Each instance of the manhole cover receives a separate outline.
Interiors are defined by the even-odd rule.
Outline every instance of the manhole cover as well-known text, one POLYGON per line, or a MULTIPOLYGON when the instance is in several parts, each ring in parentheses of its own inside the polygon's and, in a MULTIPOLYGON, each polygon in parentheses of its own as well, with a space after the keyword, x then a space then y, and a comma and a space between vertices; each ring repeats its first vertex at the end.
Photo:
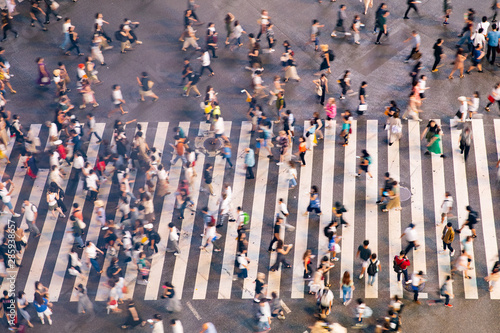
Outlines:
POLYGON ((212 131, 206 131, 200 136, 196 137, 195 142, 195 149, 199 152, 203 153, 209 157, 214 157, 220 154, 222 147, 223 149, 224 142, 222 138, 215 138, 215 133, 212 131))
POLYGON ((411 197, 411 193, 409 189, 405 187, 400 187, 400 201, 406 201, 410 199, 411 197))

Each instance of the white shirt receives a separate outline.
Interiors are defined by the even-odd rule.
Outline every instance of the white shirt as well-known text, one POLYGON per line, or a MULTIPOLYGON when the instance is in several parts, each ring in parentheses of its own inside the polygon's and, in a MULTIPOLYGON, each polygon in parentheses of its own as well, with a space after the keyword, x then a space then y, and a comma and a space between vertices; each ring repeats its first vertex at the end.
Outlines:
POLYGON ((154 325, 153 323, 153 328, 152 333, 165 333, 163 323, 160 319, 160 321, 155 321, 154 325))
POLYGON ((56 151, 54 151, 54 152, 50 157, 50 166, 53 167, 51 166, 55 165, 59 167, 60 164, 59 163, 60 154, 56 151))
POLYGON ((288 208, 287 210, 287 205, 283 202, 282 201, 279 205, 280 212, 284 215, 288 215, 289 213, 288 208))
POLYGON ((216 134, 224 135, 224 121, 222 117, 219 117, 217 121, 214 124, 215 135, 216 134))
POLYGON ((408 242, 412 242, 417 240, 417 233, 415 229, 416 228, 412 228, 408 227, 409 228, 406 228, 404 232, 406 237, 406 239, 408 242))
POLYGON ((479 108, 480 99, 476 97, 472 98, 472 105, 469 105, 469 111, 473 112, 477 112, 479 108))
POLYGON ((57 125, 55 123, 51 123, 51 125, 49 129, 49 137, 58 137, 58 132, 57 125))
POLYGON ((98 177, 95 173, 91 175, 89 175, 86 179, 87 183, 87 187, 91 189, 97 190, 97 185, 98 177))
POLYGON ((483 32, 481 32, 485 35, 487 35, 489 27, 490 27, 490 22, 481 22, 479 23, 478 23, 477 27, 476 32, 481 28, 483 28, 483 32))
POLYGON ((117 104, 121 103, 120 100, 123 100, 123 96, 121 90, 115 90, 112 92, 112 96, 114 104, 117 104))
POLYGON ((179 239, 178 233, 178 229, 174 226, 170 231, 169 238, 172 241, 178 241, 179 239))
POLYGON ((11 196, 7 194, 9 193, 9 192, 5 186, 1 191, 0 189, 0 194, 4 203, 7 203, 11 201, 11 196))
POLYGON ((297 172, 296 168, 290 168, 289 171, 289 179, 296 179, 297 177, 297 172))
POLYGON ((419 82, 419 86, 421 91, 424 92, 424 91, 426 87, 426 80, 420 79, 419 82))
POLYGON ((491 94, 493 95, 491 96, 494 96, 495 100, 500 100, 500 87, 493 90, 493 91, 496 95, 491 94))
POLYGON ((451 208, 453 207, 453 204, 454 200, 452 196, 449 196, 444 199, 444 200, 441 207, 441 213, 448 213, 451 208))
POLYGON ((413 273, 412 276, 412 286, 419 286, 421 282, 422 279, 423 278, 415 273, 413 273))
POLYGON ((477 44, 481 44, 479 45, 484 46, 485 42, 485 36, 482 34, 477 33, 472 37, 474 37, 473 41, 473 45, 476 46, 477 44))
POLYGON ((163 169, 157 173, 158 179, 161 180, 166 180, 168 179, 168 175, 167 171, 164 170, 166 169, 163 169))
POLYGON ((245 265, 246 266, 248 265, 248 261, 246 257, 247 256, 242 255, 238 255, 237 260, 237 261, 239 264, 239 269, 245 269, 245 265))
POLYGON ((92 243, 90 245, 85 247, 85 252, 88 257, 92 259, 95 259, 97 255, 97 250, 96 246, 92 243))
POLYGON ((56 195, 56 193, 50 193, 49 196, 48 200, 48 204, 49 206, 53 206, 57 204, 56 195))
POLYGON ((203 53, 201 57, 202 62, 202 66, 209 66, 210 64, 210 56, 208 52, 209 51, 207 51, 203 53))
POLYGON ((244 31, 242 27, 240 26, 242 25, 237 25, 239 26, 235 26, 233 32, 233 37, 236 38, 240 38, 242 34, 243 30, 244 31))
POLYGON ((82 169, 84 166, 85 162, 83 158, 83 156, 77 156, 76 158, 75 156, 73 163, 73 167, 76 169, 82 169))
POLYGON ((332 301, 333 301, 334 297, 333 292, 331 290, 327 290, 329 291, 326 291, 326 295, 322 295, 320 300, 322 304, 320 305, 325 306, 329 306, 332 301))
POLYGON ((259 320, 259 321, 263 322, 267 322, 268 321, 270 316, 271 316, 271 312, 270 307, 268 302, 264 302, 264 306, 259 308, 262 315, 261 316, 259 320))
POLYGON ((63 33, 69 33, 69 28, 73 25, 69 22, 65 22, 67 23, 63 23, 62 27, 63 33))
POLYGON ((95 21, 95 23, 99 25, 100 26, 104 25, 103 24, 103 19, 101 18, 96 18, 95 21))
POLYGON ((37 207, 34 205, 30 203, 27 205, 26 205, 23 203, 22 207, 24 208, 25 212, 24 214, 27 221, 33 221, 35 217, 35 213, 37 212, 37 207))
POLYGON ((172 333, 184 333, 183 327, 181 322, 179 321, 181 320, 175 320, 175 324, 173 325, 171 325, 172 331, 172 333))

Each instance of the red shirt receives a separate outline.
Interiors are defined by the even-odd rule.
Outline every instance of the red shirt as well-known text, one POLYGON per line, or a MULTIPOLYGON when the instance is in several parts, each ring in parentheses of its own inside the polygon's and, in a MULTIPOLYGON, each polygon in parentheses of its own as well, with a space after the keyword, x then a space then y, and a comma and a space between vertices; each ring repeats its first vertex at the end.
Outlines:
POLYGON ((401 258, 398 257, 400 256, 395 256, 394 261, 395 259, 396 264, 403 270, 408 269, 406 268, 410 266, 410 262, 409 259, 401 258))

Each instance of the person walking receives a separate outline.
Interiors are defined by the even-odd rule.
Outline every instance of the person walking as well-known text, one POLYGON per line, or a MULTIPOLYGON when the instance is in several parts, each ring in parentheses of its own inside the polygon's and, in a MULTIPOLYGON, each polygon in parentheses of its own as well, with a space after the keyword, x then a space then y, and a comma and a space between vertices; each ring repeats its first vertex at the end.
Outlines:
POLYGON ((464 63, 467 57, 467 55, 462 48, 458 48, 456 52, 454 63, 454 66, 448 77, 449 79, 453 79, 453 75, 455 71, 459 70, 460 74, 460 78, 464 78, 464 63))
POLYGON ((479 73, 483 73, 482 66, 481 62, 485 55, 485 52, 483 51, 483 47, 482 45, 478 43, 475 47, 473 53, 472 51, 472 56, 471 60, 472 64, 466 72, 468 74, 470 74, 472 70, 476 68, 477 67, 479 73))
POLYGON ((140 99, 139 101, 143 102, 145 101, 144 97, 151 97, 153 98, 153 102, 155 102, 160 98, 155 94, 154 94, 152 90, 151 90, 154 84, 155 83, 151 80, 150 80, 147 72, 142 72, 141 77, 137 77, 137 81, 140 88, 139 92, 140 94, 140 99))
POLYGON ((353 91, 352 90, 350 82, 350 70, 346 70, 343 75, 338 81, 342 89, 341 91, 340 100, 345 99, 345 95, 348 94, 352 94, 353 91))
POLYGON ((492 270, 490 274, 483 279, 488 282, 489 286, 488 291, 491 292, 492 292, 497 284, 497 283, 500 278, 500 261, 496 261, 492 270))
POLYGON ((360 32, 361 26, 365 26, 361 23, 360 17, 359 15, 355 15, 351 28, 353 30, 354 36, 354 44, 356 45, 360 45, 360 32))
MULTIPOLYGON (((375 44, 377 45, 381 45, 380 40, 383 34, 387 37, 388 35, 387 22, 387 18, 390 14, 390 13, 387 9, 387 5, 383 2, 380 6, 379 10, 377 10, 376 17, 376 23, 375 30, 378 26, 379 30, 378 35, 375 44)), ((376 33, 376 30, 373 32, 376 33)))
POLYGON ((377 258, 377 257, 376 253, 372 253, 369 260, 368 261, 368 266, 366 270, 368 277, 368 285, 373 286, 377 273, 381 270, 381 266, 380 262, 377 258))
POLYGON ((277 247, 276 251, 277 253, 277 258, 275 263, 271 266, 270 271, 273 272, 277 271, 280 267, 280 264, 283 263, 283 267, 286 268, 291 268, 291 265, 286 261, 285 257, 293 247, 293 244, 290 244, 284 245, 283 240, 279 239, 277 243, 277 247))
POLYGON ((412 290, 414 294, 413 300, 416 304, 420 305, 421 303, 418 299, 419 293, 423 288, 426 280, 424 276, 424 275, 423 271, 417 271, 419 272, 414 272, 412 275, 411 284, 412 290))
POLYGON ((293 161, 289 161, 289 166, 288 170, 289 174, 289 186, 288 188, 289 190, 294 189, 297 185, 297 179, 298 181, 297 174, 297 170, 293 161))
POLYGON ((371 178, 369 179, 373 179, 372 175, 369 171, 369 166, 372 162, 372 158, 369 154, 366 149, 362 149, 362 156, 360 156, 360 160, 358 172, 355 177, 360 177, 362 172, 364 172, 371 178))
POLYGON ((447 157, 442 153, 441 144, 442 130, 438 127, 427 145, 427 150, 424 154, 429 155, 432 153, 439 155, 440 155, 441 159, 447 157))
POLYGON ((11 31, 15 36, 15 38, 18 38, 19 34, 16 30, 13 29, 12 24, 11 18, 7 10, 2 10, 1 13, 1 25, 3 33, 3 38, 0 42, 7 40, 7 31, 11 31))
POLYGON ((343 147, 347 146, 349 142, 349 138, 351 131, 351 125, 353 118, 350 111, 346 110, 342 113, 341 114, 343 123, 342 125, 342 129, 340 135, 344 140, 343 147))
MULTIPOLYGON (((213 182, 212 173, 213 167, 210 163, 206 163, 204 167, 203 176, 204 182, 208 188, 211 195, 215 195, 213 191, 212 180, 213 182)), ((206 191, 206 190, 202 188, 201 191, 206 191)))
POLYGON ((31 21, 31 27, 35 27, 35 22, 38 22, 41 27, 43 31, 49 30, 45 27, 43 17, 46 17, 46 13, 39 7, 39 2, 35 1, 31 3, 30 13, 31 21))
POLYGON ((169 230, 169 247, 165 250, 168 252, 173 252, 174 255, 177 256, 180 254, 179 239, 180 232, 175 225, 172 222, 168 224, 169 230), (173 250, 171 249, 173 246, 173 250))
POLYGON ((464 126, 460 135, 459 142, 459 147, 461 152, 464 156, 464 161, 466 162, 468 157, 473 138, 471 130, 469 126, 464 126))
POLYGON ((404 230, 403 234, 399 237, 401 238, 405 237, 405 238, 408 243, 407 247, 402 251, 406 254, 412 249, 417 250, 420 245, 418 244, 417 239, 417 232, 415 229, 415 224, 411 223, 410 223, 408 227, 404 230))
POLYGON ((472 209, 473 208, 469 205, 465 208, 468 212, 468 217, 467 219, 463 224, 460 229, 454 231, 458 232, 456 233, 461 233, 462 229, 466 226, 468 226, 472 233, 472 237, 476 239, 477 236, 475 228, 475 224, 480 220, 478 217, 478 213, 472 209))
POLYGON ((469 258, 465 250, 462 250, 460 255, 455 261, 451 270, 451 274, 453 277, 454 272, 463 272, 464 274, 464 278, 467 279, 471 279, 471 275, 470 277, 467 272, 469 271, 468 262, 469 258))
MULTIPOLYGON (((407 57, 404 62, 408 63, 410 59, 414 59, 418 60, 421 56, 420 50, 421 38, 417 31, 413 30, 410 37, 404 41, 405 43, 410 41, 411 39, 412 45, 412 49, 410 53, 407 57)), ((411 1, 413 0, 409 0, 407 1, 411 1)))
POLYGON ((443 284, 440 289, 440 296, 444 297, 445 299, 430 300, 428 304, 431 306, 444 302, 444 306, 445 306, 450 308, 454 306, 450 304, 450 299, 454 297, 452 293, 452 283, 453 281, 451 276, 447 274, 445 282, 443 284))
POLYGON ((399 117, 399 113, 395 112, 392 117, 388 117, 386 123, 386 127, 389 133, 389 139, 388 137, 389 145, 390 146, 392 146, 395 142, 400 140, 402 136, 402 127, 401 120, 399 117))
POLYGON ((404 280, 405 284, 407 284, 411 283, 411 280, 409 280, 408 273, 408 267, 410 266, 410 262, 406 255, 405 251, 401 251, 400 254, 395 256, 393 262, 393 266, 394 270, 397 274, 397 277, 398 283, 401 282, 401 274, 405 275, 404 276, 404 280))
POLYGON ((267 300, 266 298, 266 300, 262 300, 259 304, 259 310, 258 317, 259 315, 258 328, 258 333, 262 333, 266 332, 270 330, 271 318, 271 311, 270 306, 267 300))
POLYGON ((366 15, 368 11, 368 9, 373 7, 373 0, 363 0, 364 6, 364 10, 363 14, 366 15))
POLYGON ((446 56, 444 53, 442 45, 443 45, 444 41, 443 39, 439 38, 433 46, 433 50, 434 62, 431 71, 433 72, 437 72, 439 67, 442 67, 438 65, 446 56))
POLYGON ((393 181, 391 187, 392 185, 392 189, 388 192, 389 194, 389 202, 384 209, 382 209, 383 212, 387 212, 391 210, 393 208, 397 211, 401 211, 400 196, 400 188, 397 181, 393 181))
POLYGON ((332 32, 330 37, 337 37, 337 31, 344 34, 344 36, 348 36, 352 34, 346 30, 344 26, 344 21, 348 20, 347 19, 346 9, 347 9, 346 5, 342 4, 341 4, 338 11, 337 21, 336 26, 332 32))
POLYGON ((445 197, 441 205, 441 219, 439 224, 436 225, 444 224, 445 218, 450 217, 452 216, 451 211, 452 210, 454 201, 452 196, 451 196, 450 192, 446 191, 445 193, 445 197))
POLYGON ((52 325, 52 321, 51 317, 52 315, 52 311, 51 309, 53 305, 48 301, 46 297, 42 296, 39 292, 35 293, 33 305, 34 305, 39 318, 40 318, 42 324, 45 324, 44 318, 47 317, 47 318, 49 325, 52 325))
POLYGON ((87 264, 90 268, 91 263, 99 275, 100 274, 102 273, 102 270, 97 260, 97 255, 98 251, 101 255, 105 254, 99 248, 95 246, 93 242, 89 241, 87 241, 86 246, 84 251, 86 255, 88 260, 87 264))
POLYGON ((320 28, 322 28, 325 26, 321 24, 320 24, 318 20, 316 19, 315 18, 312 22, 310 38, 310 42, 309 42, 306 44, 314 43, 315 47, 315 51, 318 52, 319 50, 319 42, 320 28))
POLYGON ((485 107, 485 109, 488 113, 489 112, 491 111, 490 106, 496 102, 498 103, 500 109, 500 82, 498 82, 494 87, 489 96, 488 97, 488 101, 489 101, 485 107))
POLYGON ((362 245, 359 246, 356 254, 356 258, 359 258, 360 262, 362 266, 360 276, 359 274, 359 279, 363 279, 365 271, 368 266, 368 261, 370 258, 372 253, 371 249, 368 248, 369 244, 369 240, 364 240, 362 245))
POLYGON ((407 4, 408 6, 406 11, 404 15, 404 19, 409 19, 408 15, 411 9, 413 9, 418 16, 420 17, 420 15, 418 11, 418 9, 416 5, 422 2, 415 0, 407 0, 407 4))
POLYGON ((341 286, 343 294, 343 305, 346 306, 351 302, 352 298, 352 293, 355 289, 354 283, 350 276, 349 271, 345 271, 342 278, 341 282, 341 286))
POLYGON ((209 72, 209 77, 214 76, 215 74, 213 70, 210 66, 211 62, 210 57, 210 53, 209 55, 208 49, 202 49, 201 52, 201 56, 196 59, 199 59, 200 60, 202 65, 200 70, 199 75, 201 77, 206 68, 209 72))
POLYGON ((25 232, 29 231, 36 238, 40 236, 41 234, 39 229, 36 225, 36 220, 38 216, 38 210, 36 206, 27 199, 25 199, 22 206, 22 214, 24 214, 28 228, 25 232))
POLYGON ((270 243, 268 248, 268 252, 274 252, 273 245, 280 240, 280 234, 281 226, 283 222, 283 218, 282 218, 278 216, 276 219, 275 224, 273 230, 273 237, 270 243))
POLYGON ((486 58, 488 62, 492 65, 495 63, 498 45, 499 45, 500 33, 498 30, 498 27, 496 23, 493 23, 491 27, 493 29, 487 33, 487 49, 486 58))
POLYGON ((83 284, 79 284, 76 289, 78 293, 78 313, 81 314, 90 313, 88 312, 93 313, 93 305, 89 298, 87 294, 87 291, 83 284))
POLYGON ((31 322, 31 317, 29 313, 26 308, 30 305, 26 297, 26 295, 24 291, 20 291, 18 292, 17 303, 17 308, 19 313, 26 321, 29 327, 32 328, 34 327, 32 323, 31 322))
POLYGON ((303 215, 307 217, 309 213, 313 212, 317 214, 319 216, 322 214, 320 204, 318 188, 317 186, 313 185, 309 194, 310 199, 309 204, 307 208, 307 210, 303 215))
POLYGON ((246 175, 246 179, 254 179, 253 167, 255 166, 255 155, 253 149, 249 148, 245 148, 245 159, 246 175))
POLYGON ((450 250, 450 254, 452 257, 455 253, 455 252, 452 246, 452 242, 453 242, 455 236, 455 232, 453 228, 452 222, 448 222, 446 226, 444 228, 442 232, 443 249, 444 250, 439 253, 445 253, 448 248, 450 250))
POLYGON ((69 38, 71 45, 64 54, 69 56, 70 54, 71 56, 71 51, 75 48, 78 56, 82 56, 85 54, 81 52, 80 53, 79 44, 79 37, 78 33, 75 32, 75 27, 71 25, 68 29, 69 38))
POLYGON ((313 82, 316 86, 315 90, 318 97, 318 100, 319 104, 324 105, 325 99, 328 92, 328 80, 325 74, 323 73, 318 80, 313 80, 313 82))

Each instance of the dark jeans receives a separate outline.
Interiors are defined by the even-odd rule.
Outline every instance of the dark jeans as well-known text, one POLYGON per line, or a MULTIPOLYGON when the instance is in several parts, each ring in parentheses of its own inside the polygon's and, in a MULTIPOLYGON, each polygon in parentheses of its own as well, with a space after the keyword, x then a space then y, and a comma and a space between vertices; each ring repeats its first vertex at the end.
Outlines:
POLYGON ((102 141, 102 138, 96 133, 98 132, 92 131, 91 130, 89 137, 89 141, 91 140, 92 136, 92 135, 96 135, 94 136, 99 140, 97 141, 102 141))
POLYGON ((11 27, 13 26, 9 24, 5 26, 4 25, 3 32, 3 39, 6 39, 7 37, 7 31, 9 30, 14 34, 17 36, 18 34, 18 32, 11 27))
POLYGON ((454 250, 451 245, 451 243, 445 243, 443 240, 443 250, 446 250, 448 248, 452 253, 454 250))
POLYGON ((496 46, 492 46, 488 45, 487 48, 487 50, 486 59, 491 63, 489 64, 493 64, 494 63, 496 59, 496 55, 497 51, 496 52, 497 47, 496 46))
POLYGON ((205 69, 209 70, 209 73, 213 73, 213 71, 211 67, 209 66, 202 66, 200 72, 200 77, 201 77, 203 73, 205 70, 205 69))
POLYGON ((270 252, 272 251, 274 243, 278 241, 278 238, 274 236, 273 237, 273 238, 270 243, 268 250, 270 252))
MULTIPOLYGON (((376 41, 378 44, 380 41, 381 37, 384 33, 384 31, 383 27, 381 27, 378 34, 376 41)), ((386 35, 387 37, 387 34, 386 35)))
POLYGON ((232 162, 231 162, 229 157, 225 157, 225 158, 227 162, 230 166, 232 169, 233 165, 232 162))
POLYGON ((301 160, 304 166, 305 164, 306 166, 305 157, 305 152, 301 152, 299 155, 301 160))
POLYGON ((416 48, 414 47, 413 47, 410 53, 406 59, 407 61, 410 60, 413 55, 418 52, 416 48))
POLYGON ((441 60, 441 57, 439 56, 434 56, 434 63, 432 67, 432 71, 433 70, 437 69, 437 67, 439 64, 441 60))
POLYGON ((407 18, 409 13, 411 9, 415 9, 414 10, 417 14, 418 16, 418 10, 415 4, 411 3, 412 4, 408 4, 408 7, 405 13, 404 17, 406 17, 407 18))
POLYGON ((450 296, 445 294, 441 294, 441 296, 445 297, 445 300, 440 299, 433 301, 436 303, 443 303, 443 301, 445 305, 448 305, 449 304, 450 296))
POLYGON ((409 280, 408 276, 408 272, 406 268, 405 270, 403 270, 397 273, 397 277, 398 283, 401 279, 401 274, 405 275, 404 276, 404 282, 407 282, 409 280))
POLYGON ((75 50, 76 48, 77 54, 80 54, 80 50, 78 44, 78 43, 71 41, 71 46, 67 51, 67 52, 71 52, 74 48, 75 50))
POLYGON ((254 179, 253 167, 247 166, 246 171, 246 178, 249 179, 254 179))
POLYGON ((414 288, 412 285, 412 289, 414 294, 414 300, 415 302, 418 301, 418 297, 419 293, 418 287, 414 288))
POLYGON ((413 248, 415 248, 416 250, 415 242, 409 242, 404 251, 405 255, 406 254, 413 248))
POLYGON ((207 49, 212 52, 212 57, 214 57, 215 59, 216 55, 216 50, 214 46, 209 46, 211 45, 207 46, 207 49))
POLYGON ((31 24, 34 24, 35 21, 37 21, 40 25, 42 28, 43 30, 45 27, 44 23, 41 17, 36 15, 35 14, 36 20, 34 19, 32 17, 31 22, 31 24))
POLYGON ((55 11, 54 11, 49 7, 51 6, 47 6, 46 9, 46 19, 45 23, 48 23, 50 20, 50 15, 51 13, 55 16, 54 17, 58 18, 59 14, 55 11))
POLYGON ((465 146, 461 147, 461 153, 464 154, 464 158, 465 162, 467 160, 470 149, 470 146, 468 145, 463 145, 465 146))

